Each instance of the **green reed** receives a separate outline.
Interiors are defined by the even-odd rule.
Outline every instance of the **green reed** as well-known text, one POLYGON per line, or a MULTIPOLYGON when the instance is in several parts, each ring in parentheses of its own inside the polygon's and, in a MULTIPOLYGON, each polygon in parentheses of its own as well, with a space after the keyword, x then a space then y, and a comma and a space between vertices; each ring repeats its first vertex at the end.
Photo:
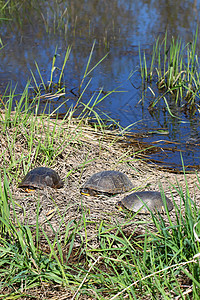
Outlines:
MULTIPOLYGON (((179 183, 171 186, 177 193, 180 203, 180 208, 175 204, 175 220, 171 220, 171 215, 167 213, 168 225, 161 215, 150 214, 157 231, 152 231, 143 218, 138 221, 136 214, 128 213, 122 223, 112 224, 108 221, 100 220, 96 222, 90 220, 90 212, 82 205, 82 214, 80 218, 68 222, 64 222, 64 214, 59 213, 58 205, 54 204, 60 218, 60 225, 56 232, 52 229, 51 222, 47 220, 54 233, 54 238, 50 240, 45 231, 41 229, 38 219, 40 200, 38 197, 37 221, 34 229, 29 223, 23 224, 18 218, 15 210, 16 204, 10 191, 9 184, 13 177, 18 177, 21 164, 26 172, 37 163, 41 161, 50 165, 52 161, 61 150, 72 142, 78 142, 80 137, 78 133, 81 123, 74 127, 70 127, 71 118, 66 119, 59 124, 58 120, 53 121, 45 114, 34 116, 33 112, 27 111, 20 111, 19 106, 15 114, 8 111, 7 117, 1 112, 1 121, 2 131, 6 132, 11 144, 10 151, 12 158, 11 166, 4 160, 5 176, 1 177, 4 186, 0 185, 0 210, 1 230, 0 245, 1 266, 0 270, 1 291, 13 285, 14 290, 4 295, 8 298, 17 297, 28 297, 30 288, 42 286, 45 282, 65 286, 65 290, 74 293, 74 299, 85 296, 95 299, 123 299, 123 297, 135 299, 142 299, 149 297, 168 299, 179 296, 184 297, 186 289, 179 281, 184 275, 184 280, 192 286, 190 294, 194 299, 198 299, 200 287, 198 279, 200 270, 198 260, 193 257, 200 252, 199 243, 195 240, 193 232, 194 225, 199 219, 199 211, 191 197, 185 176, 186 191, 184 191, 179 183), (16 160, 15 143, 24 128, 31 129, 25 135, 28 148, 28 156, 23 156, 16 160), (77 259, 73 264, 69 261, 73 253, 74 243, 78 236, 81 242, 76 252, 77 257, 83 256, 85 261, 81 262, 77 259), (88 235, 91 225, 95 225, 93 239, 99 242, 95 245, 91 244, 88 235), (49 254, 40 248, 40 240, 42 236, 49 248, 49 254), (44 147, 54 148, 55 154, 44 151, 44 147), (146 228, 144 233, 137 234, 139 226, 146 228), (135 229, 127 234, 126 229, 133 224, 135 229), (14 218, 10 218, 10 207, 12 207, 14 218), (59 239, 63 232, 65 227, 64 239, 59 239), (9 121, 4 124, 4 120, 8 120, 9 115, 9 121), (72 129, 76 135, 72 136, 72 129), (25 292, 23 286, 27 286, 25 292)), ((119 161, 129 161, 131 155, 127 152, 119 161)), ((88 162, 86 161, 80 168, 84 168, 88 162)), ((13 100, 12 93, 9 101, 13 100)), ((66 215, 69 208, 66 206, 66 215)), ((0 291, 0 297, 4 296, 0 291)))
POLYGON ((144 51, 142 59, 142 54, 140 50, 140 71, 143 82, 149 82, 156 81, 157 87, 161 94, 151 103, 151 107, 154 107, 162 98, 168 94, 172 96, 178 106, 179 105, 185 102, 187 108, 191 111, 195 112, 198 108, 199 91, 200 87, 199 70, 199 66, 197 50, 196 48, 197 44, 198 29, 197 27, 193 40, 185 45, 180 38, 175 39, 173 36, 168 46, 168 34, 166 33, 162 42, 158 37, 153 47, 152 54, 148 61, 144 51))
MULTIPOLYGON (((17 201, 13 198, 10 187, 14 181, 16 187, 20 176, 34 166, 43 164, 51 166, 66 147, 73 147, 79 156, 80 150, 75 145, 85 142, 80 139, 85 136, 86 129, 81 129, 84 122, 90 121, 91 114, 99 127, 99 152, 101 152, 102 142, 105 134, 106 125, 98 113, 96 106, 105 96, 97 93, 83 106, 83 110, 75 122, 73 117, 75 109, 68 110, 63 120, 58 120, 57 110, 48 115, 39 110, 40 104, 40 97, 34 96, 30 104, 29 90, 30 82, 20 97, 12 87, 3 97, 0 118, 1 138, 5 139, 7 147, 0 155, 1 161, 0 208, 0 283, 0 298, 5 299, 16 299, 31 296, 31 288, 44 288, 44 284, 55 285, 65 289, 66 293, 73 293, 72 300, 84 297, 95 299, 140 299, 157 298, 170 299, 181 296, 183 300, 186 293, 194 299, 199 299, 200 292, 199 276, 200 272, 199 261, 195 257, 200 251, 199 242, 194 238, 193 227, 199 220, 199 210, 191 196, 185 175, 186 188, 183 192, 180 182, 173 186, 169 181, 169 186, 176 190, 180 203, 180 207, 174 203, 175 220, 167 213, 168 222, 160 215, 150 214, 155 230, 151 230, 143 217, 138 219, 139 214, 127 213, 123 222, 111 222, 101 219, 91 220, 89 210, 81 204, 81 216, 67 222, 64 217, 68 209, 62 214, 54 201, 54 205, 60 219, 59 227, 55 233, 50 221, 46 220, 54 234, 51 239, 41 227, 39 220, 40 197, 38 195, 36 222, 34 226, 19 220, 16 209, 17 201), (26 151, 17 156, 16 149, 17 142, 21 139, 24 143, 26 151), (42 237, 49 249, 49 253, 41 248, 40 241, 42 237), (95 243, 91 243, 89 236, 92 224, 95 228, 93 236, 95 243), (145 233, 139 232, 139 226, 143 226, 145 233), (77 237, 81 245, 75 248, 77 237), (186 283, 186 287, 182 282, 182 277, 186 283), (55 121, 50 118, 56 115, 55 121), (130 225, 133 230, 127 231, 130 225), (191 285, 189 293, 187 285, 191 285), (9 155, 4 155, 7 150, 9 155), (84 260, 78 260, 82 256, 84 260), (71 258, 75 258, 71 263, 71 258)), ((116 164, 127 163, 132 160, 131 153, 125 152, 119 155, 116 164)), ((87 152, 82 162, 77 168, 81 174, 84 168, 91 160, 87 152)), ((85 86, 81 85, 81 95, 77 101, 83 104, 82 98, 89 85, 90 79, 85 86)), ((176 56, 179 61, 182 51, 179 43, 173 42, 176 49, 176 56)), ((83 82, 91 71, 88 63, 84 75, 83 82)), ((172 85, 176 77, 172 71, 168 83, 172 85)), ((167 71, 162 71, 161 60, 157 72, 163 76, 167 71)), ((159 47, 159 41, 155 48, 153 66, 159 47)), ((66 178, 75 171, 71 167, 66 174, 66 178)), ((193 50, 189 57, 191 61, 196 60, 193 50)), ((172 62, 173 70, 180 70, 176 63, 172 62)), ((115 210, 114 201, 112 214, 119 213, 115 210)), ((45 81, 40 78, 42 85, 46 86, 45 81)), ((119 127, 121 134, 126 130, 119 127)), ((107 146, 111 146, 115 143, 111 141, 107 146)), ((60 75, 65 71, 62 67, 60 75)), ((171 50, 171 60, 174 55, 171 50)), ((88 132, 91 134, 91 127, 88 132)), ((166 66, 168 60, 166 56, 166 66)))

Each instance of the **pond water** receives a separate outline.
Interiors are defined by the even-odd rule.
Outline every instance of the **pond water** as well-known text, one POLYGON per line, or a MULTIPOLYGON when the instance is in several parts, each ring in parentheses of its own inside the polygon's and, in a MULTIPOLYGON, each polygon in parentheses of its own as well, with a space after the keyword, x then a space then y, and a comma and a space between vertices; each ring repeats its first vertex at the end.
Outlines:
MULTIPOLYGON (((82 79, 93 43, 95 42, 90 68, 109 52, 108 56, 86 77, 82 90, 90 79, 92 79, 82 99, 86 104, 95 91, 101 90, 108 92, 118 87, 118 92, 112 93, 99 104, 98 108, 125 127, 133 124, 130 128, 132 132, 142 133, 140 140, 157 146, 162 150, 151 153, 151 158, 165 166, 176 169, 181 168, 181 151, 185 166, 189 169, 200 167, 199 159, 200 155, 199 147, 200 141, 199 111, 192 117, 182 114, 176 106, 170 102, 172 113, 181 119, 175 119, 164 108, 164 104, 160 103, 154 112, 149 112, 148 107, 153 97, 149 88, 144 92, 139 70, 139 49, 150 56, 152 52, 152 46, 159 35, 162 39, 167 29, 168 37, 180 37, 183 43, 191 42, 199 21, 200 11, 200 0, 193 1, 163 0, 143 0, 139 1, 129 0, 106 0, 82 1, 78 0, 64 1, 22 1, 16 0, 9 3, 9 9, 1 3, 1 40, 4 46, 0 53, 1 62, 0 67, 0 80, 2 89, 11 81, 13 88, 17 83, 17 92, 22 92, 28 80, 32 78, 31 71, 32 71, 39 85, 41 81, 35 63, 37 61, 43 80, 47 85, 50 78, 53 56, 57 52, 55 66, 61 69, 67 49, 71 45, 71 52, 64 73, 64 79, 67 91, 65 96, 52 102, 52 109, 59 105, 61 100, 67 102, 60 108, 59 113, 65 113, 72 106, 76 105, 76 95, 82 79)), ((60 72, 57 68, 54 73, 53 82, 58 81, 60 72)))

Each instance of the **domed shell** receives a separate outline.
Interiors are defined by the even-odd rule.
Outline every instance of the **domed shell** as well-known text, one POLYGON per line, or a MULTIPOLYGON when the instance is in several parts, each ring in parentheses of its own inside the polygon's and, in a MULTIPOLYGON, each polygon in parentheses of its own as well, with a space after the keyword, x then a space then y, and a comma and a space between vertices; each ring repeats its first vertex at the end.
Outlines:
MULTIPOLYGON (((119 207, 124 207, 134 212, 137 212, 141 208, 140 213, 149 213, 148 207, 152 212, 162 212, 165 210, 165 206, 163 200, 163 198, 160 192, 152 191, 143 191, 141 192, 136 192, 131 194, 127 196, 117 203, 118 208, 119 207), (145 205, 146 203, 147 207, 145 205)), ((165 196, 166 206, 167 204, 168 211, 170 211, 173 209, 173 205, 170 199, 165 196)))
POLYGON ((88 195, 92 195, 94 196, 100 194, 105 194, 112 195, 125 192, 130 190, 134 187, 132 183, 129 179, 124 173, 117 171, 103 171, 95 174, 90 177, 86 182, 81 189, 81 193, 84 194, 88 195))
POLYGON ((47 186, 54 188, 59 188, 63 187, 63 182, 60 178, 56 171, 52 170, 51 168, 43 167, 39 167, 37 168, 36 168, 27 173, 27 174, 19 185, 20 188, 27 188, 32 189, 30 188, 37 189, 35 188, 41 189, 45 188, 47 186))

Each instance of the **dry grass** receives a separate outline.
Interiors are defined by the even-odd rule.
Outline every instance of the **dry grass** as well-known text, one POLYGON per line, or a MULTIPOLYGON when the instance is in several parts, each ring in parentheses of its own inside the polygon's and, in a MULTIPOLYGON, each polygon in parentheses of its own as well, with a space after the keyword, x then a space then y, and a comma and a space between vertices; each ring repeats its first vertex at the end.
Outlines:
MULTIPOLYGON (((88 253, 91 253, 92 257, 98 259, 98 250, 100 246, 99 235, 100 227, 105 226, 104 231, 121 238, 126 237, 139 245, 138 251, 142 251, 141 245, 145 242, 141 235, 148 231, 156 231, 156 227, 150 216, 138 215, 133 218, 125 212, 120 212, 114 205, 124 195, 119 195, 112 197, 101 196, 97 197, 88 197, 80 194, 80 186, 94 173, 104 170, 118 170, 126 173, 137 189, 148 190, 159 190, 161 184, 168 198, 173 197, 179 208, 180 205, 180 194, 176 191, 181 187, 186 192, 185 178, 183 174, 175 174, 157 169, 156 165, 149 165, 137 156, 138 148, 125 144, 126 136, 120 136, 118 131, 104 131, 97 129, 93 129, 88 124, 73 118, 62 120, 52 120, 33 117, 29 121, 36 124, 30 151, 30 143, 27 139, 31 134, 32 126, 27 123, 26 127, 22 126, 7 128, 5 133, 1 132, 1 150, 0 163, 7 171, 10 182, 10 187, 15 206, 15 211, 21 223, 29 226, 33 235, 36 236, 35 229, 39 224, 40 238, 38 246, 47 255, 52 252, 43 234, 44 231, 54 246, 55 251, 59 251, 55 242, 56 237, 62 246, 63 259, 58 257, 61 261, 68 262, 69 266, 82 265, 89 270, 88 253), (48 188, 30 193, 25 193, 17 187, 19 183, 29 168, 48 165, 56 170, 64 181, 64 187, 57 190, 48 188), (55 132, 60 132, 57 139, 52 136, 53 141, 52 146, 55 150, 51 158, 46 159, 46 153, 37 144, 46 145, 48 131, 48 141, 55 132), (74 232, 75 228, 79 228, 72 244, 69 235, 74 232), (118 223, 123 231, 123 237, 117 230, 118 223), (31 157, 26 164, 26 157, 31 157)), ((76 286, 69 288, 49 282, 41 282, 41 286, 26 290, 22 284, 21 289, 21 299, 71 299, 76 290, 76 286)), ((195 198, 198 206, 200 201, 197 191, 198 178, 195 173, 186 175, 191 197, 195 198)), ((95 267, 104 272, 109 273, 112 269, 108 268, 101 259, 95 267)), ((99 299, 93 292, 88 290, 88 294, 82 294, 80 299, 99 299)), ((176 216, 174 210, 171 214, 171 218, 175 223, 176 216)), ((104 292, 104 299, 109 299, 108 293, 104 292)), ((110 259, 118 260, 117 254, 110 259)), ((14 211, 11 206, 11 217, 14 211)), ((78 271, 74 267, 74 275, 78 271)))
MULTIPOLYGON (((66 215, 64 221, 65 224, 72 220, 79 220, 82 216, 82 210, 84 209, 88 217, 88 222, 92 222, 90 227, 98 228, 97 224, 104 220, 115 223, 117 217, 120 223, 123 222, 123 212, 119 212, 115 207, 115 203, 124 196, 122 195, 109 198, 105 196, 95 197, 88 197, 80 194, 80 188, 85 181, 94 173, 104 170, 117 170, 126 173, 136 188, 150 190, 159 190, 159 185, 161 184, 167 196, 171 197, 172 191, 174 198, 179 206, 179 195, 172 185, 182 184, 184 191, 185 179, 183 174, 175 174, 157 169, 156 165, 151 166, 139 159, 135 158, 133 147, 125 146, 121 147, 120 140, 125 140, 125 137, 117 137, 117 132, 107 131, 104 136, 97 129, 96 133, 90 126, 86 125, 77 128, 78 120, 73 120, 70 125, 58 120, 56 126, 60 127, 60 122, 62 122, 62 136, 54 144, 55 149, 61 146, 62 150, 56 158, 52 158, 53 164, 51 167, 57 171, 65 183, 64 188, 57 190, 48 188, 44 190, 37 190, 33 193, 25 193, 16 187, 24 175, 22 168, 17 166, 19 176, 11 181, 11 188, 13 197, 20 205, 17 209, 21 220, 29 220, 29 224, 35 225, 36 219, 36 208, 39 199, 40 205, 39 222, 43 223, 44 228, 49 227, 44 222, 51 211, 56 207, 56 210, 50 220, 56 233, 60 223, 60 216, 66 215), (113 143, 116 138, 118 142, 113 143)), ((36 151, 38 140, 44 143, 45 139, 43 135, 47 127, 53 130, 55 123, 51 120, 52 125, 48 122, 38 126, 38 134, 35 135, 35 148, 32 149, 33 156, 31 160, 35 166, 41 166, 40 162, 42 154, 38 156, 36 162, 34 155, 36 151), (42 134, 39 138, 40 131, 42 134)), ((23 133, 18 130, 18 134, 15 138, 15 157, 16 161, 20 160, 21 154, 27 156, 29 151, 23 133)), ((10 161, 9 148, 6 142, 6 137, 2 137, 2 150, 4 154, 1 158, 1 165, 4 165, 8 170, 10 161)), ((190 191, 194 197, 197 182, 197 178, 195 174, 188 174, 187 178, 190 191)), ((11 138, 15 133, 15 129, 10 129, 8 134, 11 138)), ((90 236, 95 235, 90 228, 90 236)), ((199 196, 195 201, 200 202, 199 196)))

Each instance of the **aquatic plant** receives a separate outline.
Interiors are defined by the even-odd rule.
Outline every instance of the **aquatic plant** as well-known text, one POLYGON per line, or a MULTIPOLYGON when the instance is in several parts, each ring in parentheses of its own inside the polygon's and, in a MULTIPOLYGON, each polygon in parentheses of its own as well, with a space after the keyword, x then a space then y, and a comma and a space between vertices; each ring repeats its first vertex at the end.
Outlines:
MULTIPOLYGON (((47 289, 56 284, 62 291, 61 299, 70 294, 72 300, 82 296, 98 299, 118 299, 126 297, 136 299, 154 297, 168 299, 187 295, 199 300, 200 290, 199 278, 200 270, 198 256, 200 250, 198 241, 196 241, 193 232, 193 227, 199 219, 199 211, 191 196, 185 175, 186 191, 182 189, 181 184, 168 184, 171 188, 176 190, 180 203, 180 208, 174 201, 175 211, 175 220, 168 212, 167 220, 160 215, 151 215, 155 230, 152 231, 147 222, 142 219, 138 220, 138 215, 132 212, 125 214, 123 221, 112 223, 108 219, 91 220, 91 211, 80 202, 80 218, 74 216, 70 221, 66 221, 65 217, 68 212, 68 205, 65 213, 61 212, 56 200, 51 199, 59 219, 59 225, 56 231, 51 223, 50 214, 44 220, 52 230, 53 234, 51 239, 42 226, 39 216, 41 201, 39 194, 36 209, 36 221, 34 226, 27 221, 22 221, 18 216, 19 211, 24 209, 15 199, 13 193, 21 173, 26 173, 29 169, 37 164, 54 165, 59 158, 63 163, 67 159, 64 154, 67 149, 78 157, 82 149, 96 141, 95 150, 100 154, 105 149, 105 154, 117 146, 117 140, 123 141, 122 130, 114 135, 114 131, 108 131, 101 118, 97 117, 97 125, 100 121, 101 126, 88 126, 89 117, 73 119, 73 111, 69 110, 64 119, 52 119, 52 114, 38 113, 38 99, 29 107, 28 87, 21 96, 22 100, 16 103, 14 112, 10 109, 15 101, 15 95, 12 91, 3 99, 4 109, 0 113, 1 138, 6 146, 1 148, 1 178, 0 193, 0 253, 1 261, 0 276, 1 282, 0 297, 6 299, 18 299, 32 295, 35 288, 35 294, 40 293, 43 288, 47 289), (20 140, 23 146, 17 152, 20 140), (143 226, 145 232, 140 232, 139 226, 143 226), (106 137, 112 134, 113 138, 109 141, 106 137), (89 236, 93 227, 93 237, 89 236), (128 228, 134 228, 131 232, 128 228), (75 244, 78 239, 79 245, 75 244)), ((76 170, 69 166, 65 180, 71 175, 79 176, 91 161, 90 154, 91 146, 80 165, 76 164, 76 170)), ((129 150, 123 149, 122 154, 117 156, 116 165, 124 162, 134 167, 135 159, 129 150)), ((170 197, 174 200, 172 192, 170 197)))
MULTIPOLYGON (((199 71, 200 69, 196 47, 197 44, 198 28, 197 28, 192 42, 190 42, 184 45, 180 38, 175 39, 173 36, 168 46, 168 36, 167 31, 162 42, 159 37, 158 37, 154 45, 151 57, 147 60, 145 53, 140 53, 140 72, 143 82, 149 82, 156 81, 158 90, 161 92, 150 104, 150 108, 153 108, 162 98, 166 103, 166 95, 171 95, 173 101, 175 100, 176 105, 181 106, 183 110, 188 110, 193 113, 199 110, 199 106, 198 102, 199 98, 200 80, 199 71)), ((156 94, 155 89, 151 92, 155 95, 156 94)))

